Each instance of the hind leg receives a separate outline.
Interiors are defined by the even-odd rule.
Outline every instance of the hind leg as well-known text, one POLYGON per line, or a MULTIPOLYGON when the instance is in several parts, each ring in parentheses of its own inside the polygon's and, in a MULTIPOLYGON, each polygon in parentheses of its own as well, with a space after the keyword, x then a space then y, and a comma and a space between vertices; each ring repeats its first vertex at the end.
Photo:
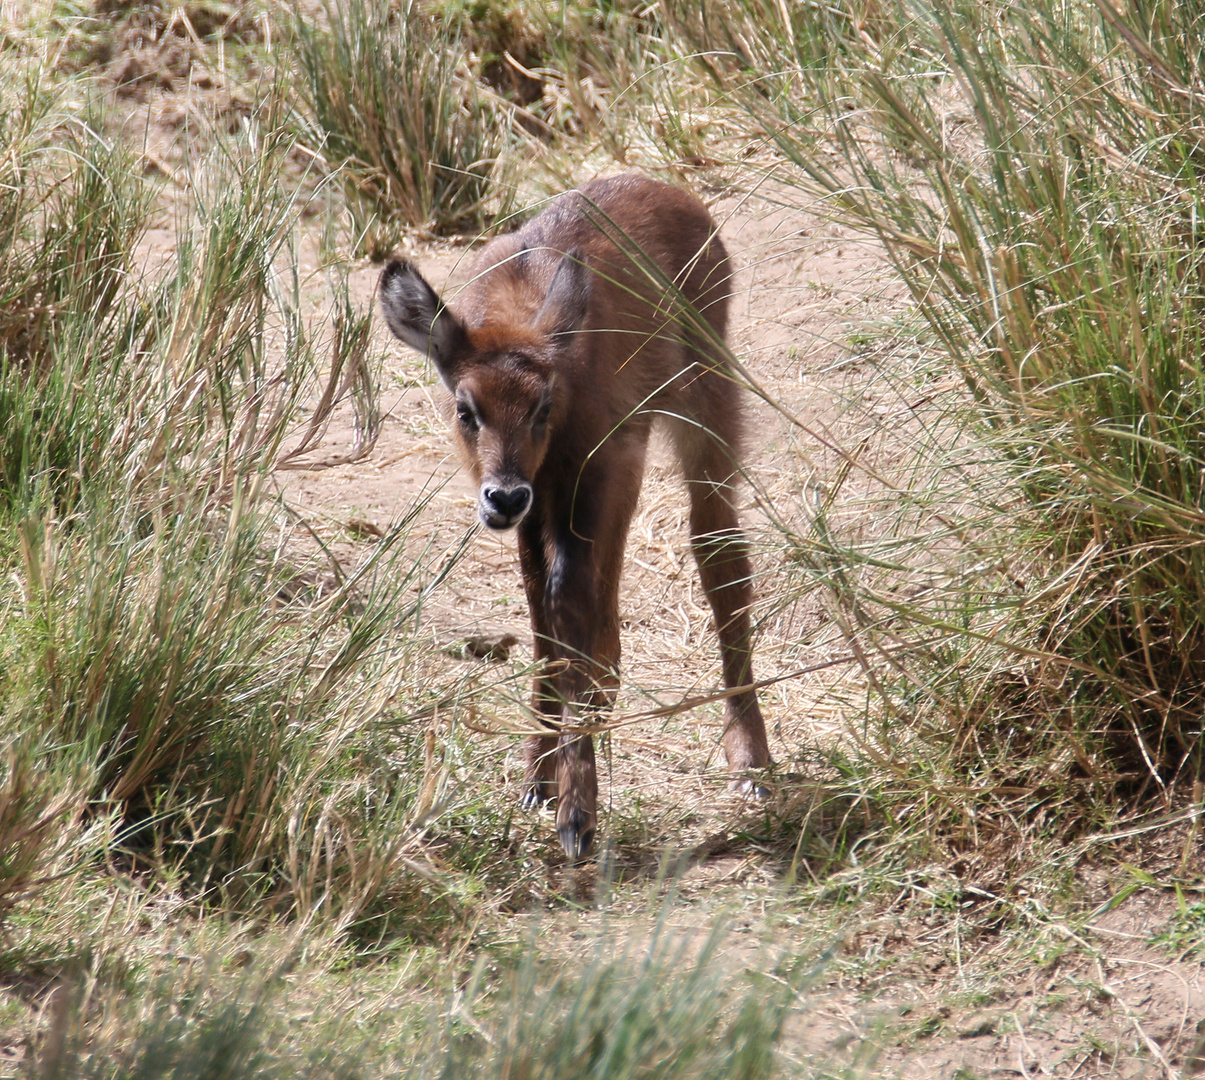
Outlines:
POLYGON ((558 740, 556 736, 528 735, 524 743, 524 758, 525 766, 522 795, 519 805, 526 810, 537 809, 556 795, 556 757, 558 740))
MULTIPOLYGON (((727 699, 723 744, 730 769, 736 773, 763 768, 771 764, 765 726, 753 684, 751 608, 752 602, 752 570, 746 541, 736 513, 734 485, 736 470, 731 451, 720 434, 679 420, 672 429, 682 464, 690 499, 690 526, 693 551, 713 614, 720 647, 724 685, 729 690, 746 687, 727 699)), ((752 792, 758 789, 747 779, 736 781, 741 790, 752 792)), ((738 415, 734 404, 729 416, 738 415)))

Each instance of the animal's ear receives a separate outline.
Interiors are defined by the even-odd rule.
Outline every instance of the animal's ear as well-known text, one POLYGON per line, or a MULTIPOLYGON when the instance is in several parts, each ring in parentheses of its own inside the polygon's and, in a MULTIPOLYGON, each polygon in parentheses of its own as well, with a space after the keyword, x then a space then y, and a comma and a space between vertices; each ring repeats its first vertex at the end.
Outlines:
POLYGON ((544 302, 535 319, 535 326, 542 333, 554 336, 574 333, 580 328, 586 316, 590 295, 590 273, 579 248, 575 247, 564 254, 555 272, 544 302))
POLYGON ((394 260, 387 265, 382 274, 379 286, 380 304, 386 323, 395 336, 414 349, 430 356, 445 383, 452 387, 455 353, 463 346, 465 334, 463 326, 412 264, 403 260, 394 260))

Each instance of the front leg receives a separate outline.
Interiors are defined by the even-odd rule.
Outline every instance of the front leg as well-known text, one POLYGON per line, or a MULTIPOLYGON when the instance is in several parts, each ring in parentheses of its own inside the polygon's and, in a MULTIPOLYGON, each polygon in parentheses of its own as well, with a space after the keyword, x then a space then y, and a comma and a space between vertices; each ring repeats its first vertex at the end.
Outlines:
POLYGON ((559 714, 554 764, 557 800, 557 830, 563 848, 571 860, 583 859, 589 852, 596 832, 597 779, 593 737, 575 730, 596 711, 589 708, 597 694, 597 685, 606 678, 596 659, 600 625, 600 597, 593 548, 590 542, 567 530, 553 542, 544 606, 558 658, 553 665, 553 695, 559 714))
POLYGON ((580 731, 581 726, 595 722, 615 701, 620 653, 618 591, 624 545, 639 489, 640 445, 634 462, 611 466, 613 471, 592 487, 584 475, 582 488, 592 492, 592 500, 582 500, 551 546, 544 608, 560 658, 555 686, 562 712, 556 758, 557 798, 557 827, 563 848, 574 861, 588 855, 596 832, 598 786, 593 737, 580 731), (619 477, 628 482, 611 482, 619 477))
POLYGON ((597 778, 593 742, 591 736, 572 733, 583 707, 613 700, 618 658, 618 615, 598 621, 599 600, 592 545, 571 534, 545 547, 542 524, 530 516, 519 526, 519 553, 531 619, 538 670, 533 683, 532 710, 549 728, 549 735, 531 734, 524 743, 525 769, 521 807, 532 810, 556 797, 558 832, 565 852, 576 861, 588 854, 596 831, 597 778), (592 659, 601 639, 604 668, 592 659))
POLYGON ((547 586, 547 566, 540 519, 534 509, 521 524, 518 533, 519 554, 533 635, 533 645, 537 671, 532 688, 532 713, 543 720, 550 731, 550 735, 528 735, 524 747, 525 768, 521 805, 523 809, 534 809, 556 796, 556 766, 558 722, 562 711, 552 668, 557 658, 545 609, 545 594, 547 586))
POLYGON ((558 797, 557 816, 558 835, 564 851, 574 862, 589 855, 596 832, 597 776, 593 737, 587 734, 575 734, 570 730, 561 733, 556 749, 556 770, 558 797))

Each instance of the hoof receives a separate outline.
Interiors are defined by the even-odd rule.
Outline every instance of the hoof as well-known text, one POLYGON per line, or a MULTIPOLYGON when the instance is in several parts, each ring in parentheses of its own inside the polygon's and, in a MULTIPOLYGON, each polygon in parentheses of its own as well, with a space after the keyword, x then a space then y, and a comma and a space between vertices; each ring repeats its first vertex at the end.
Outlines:
POLYGON ((591 851, 595 834, 595 830, 588 816, 581 811, 573 811, 568 816, 569 821, 558 825, 558 833, 562 847, 571 861, 578 862, 587 857, 591 851))
POLYGON ((771 793, 769 789, 753 780, 746 778, 737 778, 732 780, 729 786, 730 791, 744 798, 759 801, 765 801, 771 799, 771 793))
POLYGON ((537 811, 553 797, 540 785, 529 788, 521 797, 520 808, 526 811, 537 811))

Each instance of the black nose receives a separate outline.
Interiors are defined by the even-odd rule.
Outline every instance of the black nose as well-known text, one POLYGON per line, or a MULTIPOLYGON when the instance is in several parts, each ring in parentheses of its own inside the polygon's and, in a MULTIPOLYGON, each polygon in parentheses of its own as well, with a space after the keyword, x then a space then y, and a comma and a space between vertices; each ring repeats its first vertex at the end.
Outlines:
POLYGON ((527 508, 531 499, 531 490, 526 484, 512 488, 488 487, 483 490, 484 498, 491 508, 504 518, 513 518, 522 514, 527 508))

